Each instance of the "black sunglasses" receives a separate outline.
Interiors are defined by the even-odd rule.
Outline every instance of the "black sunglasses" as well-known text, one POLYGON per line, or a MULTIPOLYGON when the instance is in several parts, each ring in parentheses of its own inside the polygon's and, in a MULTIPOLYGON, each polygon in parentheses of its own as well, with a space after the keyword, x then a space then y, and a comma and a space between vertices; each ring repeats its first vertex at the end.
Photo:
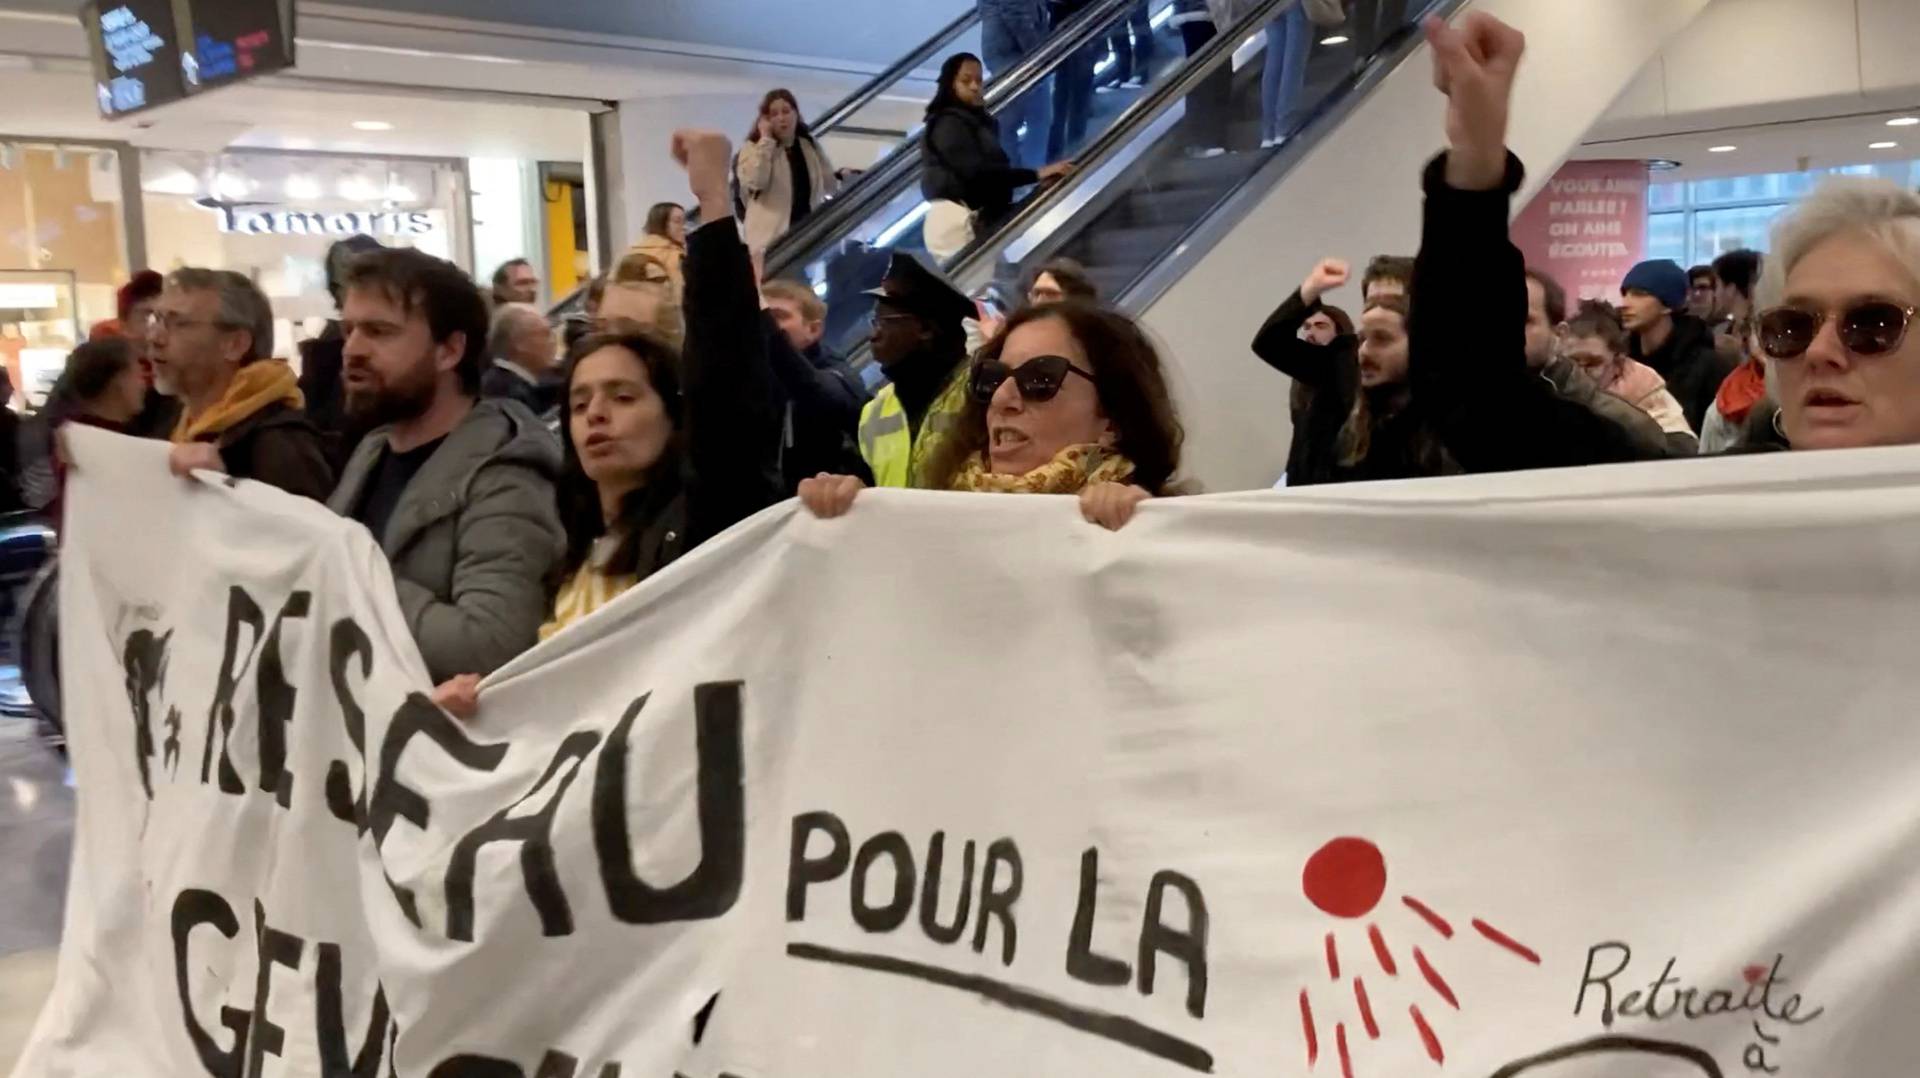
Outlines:
POLYGON ((1011 376, 1022 398, 1029 402, 1046 402, 1056 397, 1071 372, 1094 382, 1094 376, 1075 366, 1063 356, 1041 356, 1029 360, 1015 369, 996 359, 982 359, 975 362, 971 374, 970 388, 975 399, 981 403, 989 403, 1000 386, 1011 376))
POLYGON ((1845 348, 1854 355, 1865 357, 1889 354, 1901 346, 1916 308, 1886 301, 1870 300, 1855 304, 1834 315, 1824 311, 1811 311, 1795 307, 1777 307, 1763 312, 1757 321, 1761 347, 1768 356, 1781 360, 1798 358, 1806 353, 1830 317, 1835 318, 1838 337, 1845 348))

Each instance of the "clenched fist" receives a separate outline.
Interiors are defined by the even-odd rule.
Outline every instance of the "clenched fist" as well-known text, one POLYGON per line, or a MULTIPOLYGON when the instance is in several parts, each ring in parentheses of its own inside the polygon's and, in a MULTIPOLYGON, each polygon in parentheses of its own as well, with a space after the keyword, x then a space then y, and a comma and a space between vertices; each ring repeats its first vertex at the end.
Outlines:
POLYGON ((1345 261, 1335 258, 1326 258, 1317 263, 1307 276, 1300 289, 1302 298, 1308 305, 1318 301, 1325 293, 1344 286, 1350 280, 1350 268, 1345 261))

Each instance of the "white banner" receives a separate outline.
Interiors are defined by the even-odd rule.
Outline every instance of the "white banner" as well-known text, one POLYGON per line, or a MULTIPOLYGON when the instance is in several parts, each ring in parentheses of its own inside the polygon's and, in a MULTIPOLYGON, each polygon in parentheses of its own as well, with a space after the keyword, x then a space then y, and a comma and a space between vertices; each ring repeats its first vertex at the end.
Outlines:
POLYGON ((1920 1051, 1920 727, 1910 716, 1920 692, 1920 453, 1812 454, 1194 499, 1150 505, 1117 535, 1085 525, 1067 499, 870 492, 842 522, 773 508, 495 676, 471 724, 433 710, 378 550, 359 527, 264 488, 166 481, 161 448, 80 430, 63 568, 63 662, 81 818, 58 985, 17 1074, 838 1078, 1189 1074, 1505 1078, 1910 1078, 1920 1051))

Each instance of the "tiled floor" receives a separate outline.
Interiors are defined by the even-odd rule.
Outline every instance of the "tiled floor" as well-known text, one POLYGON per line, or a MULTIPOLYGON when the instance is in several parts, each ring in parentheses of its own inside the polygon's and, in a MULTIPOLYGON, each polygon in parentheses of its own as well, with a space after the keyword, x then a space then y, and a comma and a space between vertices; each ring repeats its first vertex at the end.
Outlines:
POLYGON ((68 872, 74 808, 73 792, 65 783, 65 768, 61 758, 37 738, 30 724, 20 720, 0 718, 0 1074, 8 1074, 52 984, 54 950, 58 944, 68 872))

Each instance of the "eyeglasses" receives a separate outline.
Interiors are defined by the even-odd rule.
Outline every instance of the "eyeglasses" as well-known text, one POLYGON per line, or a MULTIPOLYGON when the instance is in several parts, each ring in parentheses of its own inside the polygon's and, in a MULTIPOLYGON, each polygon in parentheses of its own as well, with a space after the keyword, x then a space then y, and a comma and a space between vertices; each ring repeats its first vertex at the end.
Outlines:
POLYGON ((163 329, 170 333, 185 329, 201 326, 223 329, 237 329, 242 328, 214 319, 191 319, 168 312, 151 312, 146 319, 149 330, 163 329))
POLYGON ((1811 311, 1795 307, 1778 307, 1763 312, 1758 318, 1758 333, 1762 348, 1769 357, 1782 360, 1798 358, 1807 352, 1828 320, 1835 319, 1837 334, 1843 346, 1853 355, 1865 357, 1885 355, 1899 349, 1917 309, 1887 301, 1870 300, 1855 304, 1839 312, 1811 311))
POLYGON ((990 402, 1000 386, 1011 377, 1024 401, 1039 403, 1052 400, 1061 390, 1069 374, 1076 374, 1093 383, 1093 375, 1075 366, 1064 356, 1041 356, 1029 360, 1015 369, 996 359, 977 360, 971 372, 970 389, 974 398, 982 404, 990 402))

